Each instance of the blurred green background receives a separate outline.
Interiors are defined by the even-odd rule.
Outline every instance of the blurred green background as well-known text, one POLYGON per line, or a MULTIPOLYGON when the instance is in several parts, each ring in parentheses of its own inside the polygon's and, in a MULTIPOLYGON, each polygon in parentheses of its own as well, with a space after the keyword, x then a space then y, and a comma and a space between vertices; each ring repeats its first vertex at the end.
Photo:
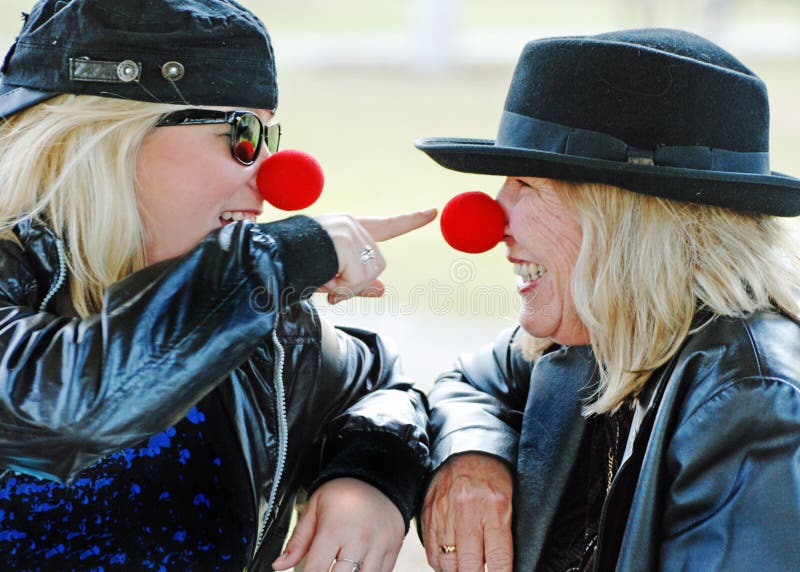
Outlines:
MULTIPOLYGON (((796 0, 562 0, 558 3, 535 0, 297 0, 289 1, 244 0, 265 22, 273 35, 281 90, 278 114, 284 128, 283 148, 303 148, 320 158, 326 173, 326 188, 320 201, 306 212, 346 211, 359 215, 389 214, 443 204, 456 193, 469 189, 495 193, 501 179, 444 171, 413 146, 414 139, 425 136, 493 137, 515 60, 526 40, 553 35, 595 33, 615 29, 650 25, 680 27, 708 35, 732 51, 764 78, 770 89, 772 108, 772 165, 777 171, 800 173, 795 161, 800 129, 800 2, 796 0)), ((448 366, 457 352, 469 350, 515 320, 517 305, 513 274, 500 246, 483 255, 465 256, 444 245, 435 222, 424 229, 385 244, 387 296, 381 300, 354 300, 333 308, 321 303, 322 312, 337 322, 369 325, 390 333, 404 350, 406 370, 427 388, 436 372, 448 366), (448 340, 448 348, 439 348, 440 337, 448 340)), ((0 10, 0 43, 8 46, 21 23, 20 13, 32 5, 26 0, 3 0, 0 10)), ((283 216, 277 212, 267 212, 267 218, 283 216)))
MULTIPOLYGON (((318 156, 326 172, 326 186, 322 198, 307 214, 344 210, 358 215, 379 215, 443 205, 449 197, 468 189, 495 193, 501 179, 445 171, 413 147, 414 140, 427 135, 493 138, 515 60, 525 41, 544 36, 592 33, 639 26, 679 27, 707 35, 731 51, 768 83, 772 108, 772 167, 778 171, 800 176, 797 154, 800 146, 800 0, 562 0, 558 2, 539 0, 296 0, 290 1, 242 0, 264 20, 274 39, 281 93, 278 116, 284 128, 283 148, 301 148, 318 156)), ((501 328, 514 324, 518 304, 512 270, 499 246, 485 255, 466 256, 444 245, 436 224, 381 246, 389 265, 384 274, 388 294, 379 300, 353 300, 331 308, 320 299, 320 311, 334 322, 375 328, 392 337, 401 349, 406 371, 426 390, 438 372, 448 367, 456 355, 490 341, 501 328)), ((2 0, 0 7, 0 46, 8 46, 22 23, 18 15, 32 4, 22 0, 2 0)), ((396 569, 402 571, 425 570, 424 557, 413 532, 408 538, 396 569)), ((284 216, 273 210, 265 218, 284 216)))

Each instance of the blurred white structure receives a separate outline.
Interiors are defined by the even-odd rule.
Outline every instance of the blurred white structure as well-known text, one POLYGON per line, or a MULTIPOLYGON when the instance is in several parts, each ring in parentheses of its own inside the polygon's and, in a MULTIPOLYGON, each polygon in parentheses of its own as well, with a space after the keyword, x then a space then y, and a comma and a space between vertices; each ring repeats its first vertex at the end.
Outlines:
MULTIPOLYGON (((472 5, 466 0, 402 0, 407 17, 394 28, 375 31, 341 32, 334 28, 320 32, 283 31, 279 26, 271 30, 281 66, 302 67, 393 67, 425 74, 440 74, 461 66, 482 65, 509 65, 515 61, 525 43, 533 38, 563 35, 590 34, 608 31, 607 21, 586 23, 589 19, 583 18, 580 23, 562 22, 558 24, 526 21, 513 17, 513 3, 495 2, 508 24, 495 26, 465 23, 465 14, 472 5)), ((781 11, 764 2, 764 19, 752 21, 737 17, 737 10, 745 4, 745 0, 618 0, 619 27, 656 26, 679 27, 705 35, 743 58, 758 56, 800 58, 800 21, 780 17, 781 11)), ((589 6, 592 0, 559 0, 567 7, 589 6)), ((12 39, 0 37, 0 47, 4 53, 12 39)), ((257 4, 255 0, 244 4, 257 4)))
MULTIPOLYGON (((608 31, 608 24, 601 22, 589 24, 548 24, 521 22, 509 14, 507 26, 466 25, 464 15, 469 3, 464 0, 406 0, 408 15, 406 23, 393 30, 358 34, 330 32, 319 34, 283 33, 278 29, 273 32, 282 65, 310 67, 342 66, 363 67, 398 67, 426 74, 444 73, 460 66, 507 64, 515 61, 525 43, 533 38, 562 35, 591 34, 608 31)), ((740 56, 800 57, 800 26, 796 20, 767 19, 754 22, 735 18, 735 11, 741 0, 620 0, 620 27, 654 26, 679 27, 705 35, 740 56)), ((579 4, 582 0, 571 0, 579 4)))
POLYGON ((415 70, 427 73, 438 73, 452 68, 458 62, 458 38, 461 0, 413 0, 412 7, 413 12, 411 40, 413 48, 413 59, 410 63, 415 70))

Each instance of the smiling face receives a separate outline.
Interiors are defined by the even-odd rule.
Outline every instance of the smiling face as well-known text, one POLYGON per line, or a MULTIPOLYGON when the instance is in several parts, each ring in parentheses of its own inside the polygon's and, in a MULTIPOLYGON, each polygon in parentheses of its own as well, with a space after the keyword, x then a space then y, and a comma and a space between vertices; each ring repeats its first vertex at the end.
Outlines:
MULTIPOLYGON (((258 168, 270 152, 264 147, 253 165, 246 166, 233 159, 230 148, 230 124, 209 124, 203 125, 156 127, 145 136, 136 159, 136 188, 139 206, 147 235, 147 263, 152 264, 187 252, 201 241, 209 232, 231 222, 244 219, 255 220, 262 211, 263 200, 256 186, 258 168)), ((267 123, 272 114, 263 110, 257 112, 263 123, 267 123)))
POLYGON ((581 345, 589 342, 589 335, 576 310, 571 291, 571 277, 581 247, 582 231, 577 216, 560 199, 556 182, 548 179, 508 177, 496 198, 504 210, 508 221, 504 238, 507 248, 507 258, 513 263, 518 279, 518 291, 522 299, 520 323, 525 330, 534 337, 551 339, 560 344, 569 345, 581 345))

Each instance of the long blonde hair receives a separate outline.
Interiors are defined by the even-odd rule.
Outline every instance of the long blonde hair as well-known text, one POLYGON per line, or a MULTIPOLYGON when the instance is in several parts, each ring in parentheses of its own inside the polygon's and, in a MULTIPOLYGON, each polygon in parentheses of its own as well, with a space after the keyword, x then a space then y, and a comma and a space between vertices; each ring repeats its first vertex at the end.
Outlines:
MULTIPOLYGON (((772 216, 738 212, 730 209, 679 202, 631 192, 607 185, 557 182, 560 199, 577 212, 584 235, 570 287, 578 314, 590 333, 590 342, 602 373, 597 399, 585 407, 585 415, 612 412, 640 390, 652 373, 676 354, 691 330, 698 308, 705 307, 717 316, 742 317, 760 310, 778 310, 800 320, 800 307, 795 296, 800 285, 799 244, 789 221, 772 216)), ((524 345, 528 355, 533 357, 552 342, 530 338, 524 345)))
POLYGON ((14 239, 13 226, 23 219, 38 220, 51 228, 66 246, 72 303, 78 315, 85 316, 100 309, 104 290, 111 284, 145 265, 145 233, 137 206, 135 187, 135 159, 143 138, 161 115, 174 110, 177 106, 83 95, 61 95, 11 117, 0 126, 0 237, 14 239))

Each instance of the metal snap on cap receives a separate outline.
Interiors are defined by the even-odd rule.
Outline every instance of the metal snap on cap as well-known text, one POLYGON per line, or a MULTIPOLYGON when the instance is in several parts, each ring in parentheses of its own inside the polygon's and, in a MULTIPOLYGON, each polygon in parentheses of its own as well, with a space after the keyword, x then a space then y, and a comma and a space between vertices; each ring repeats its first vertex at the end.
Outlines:
POLYGON ((162 65, 161 71, 164 78, 169 81, 177 81, 184 77, 185 69, 181 63, 176 61, 168 61, 162 65))
POLYGON ((131 60, 124 60, 117 65, 116 73, 120 81, 125 82, 131 82, 138 79, 140 70, 138 64, 131 60))

